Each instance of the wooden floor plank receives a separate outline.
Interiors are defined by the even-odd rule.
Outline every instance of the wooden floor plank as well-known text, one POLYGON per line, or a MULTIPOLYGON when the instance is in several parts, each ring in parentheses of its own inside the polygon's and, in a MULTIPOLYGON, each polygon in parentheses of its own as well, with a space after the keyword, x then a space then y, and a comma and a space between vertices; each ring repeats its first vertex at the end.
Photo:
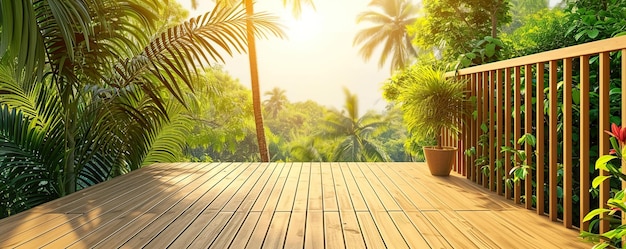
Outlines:
POLYGON ((296 192, 298 188, 302 167, 301 163, 289 163, 288 165, 291 169, 284 186, 276 207, 276 211, 281 212, 288 212, 293 210, 293 206, 295 198, 296 192))
POLYGON ((382 184, 387 190, 403 211, 415 211, 432 209, 432 206, 425 199, 410 188, 403 179, 396 174, 389 174, 386 172, 392 172, 392 169, 386 169, 392 164, 368 164, 369 168, 377 175, 382 184), (410 197, 407 193, 411 193, 410 197))
POLYGON ((281 163, 283 166, 283 168, 275 183, 271 186, 267 186, 263 191, 254 205, 251 210, 257 212, 257 211, 268 212, 273 212, 276 208, 276 206, 282 192, 288 176, 292 168, 288 165, 281 163))
POLYGON ((407 216, 415 228, 419 231, 420 235, 424 238, 431 248, 452 248, 452 246, 437 230, 423 214, 422 212, 406 212, 407 216))
POLYGON ((325 248, 345 248, 345 244, 343 236, 342 225, 340 217, 338 212, 324 212, 324 230, 325 248))
MULTIPOLYGON (((244 224, 244 222, 248 213, 244 212, 235 212, 224 228, 219 234, 213 243, 211 243, 209 247, 214 248, 228 248, 228 247, 244 224)), ((226 211, 229 212, 231 211, 226 211)))
POLYGON ((344 237, 345 243, 346 248, 353 249, 362 249, 366 248, 362 233, 355 213, 352 209, 352 211, 341 211, 340 215, 342 227, 342 232, 344 237))
POLYGON ((307 202, 308 203, 307 208, 308 211, 323 211, 323 199, 322 188, 321 163, 311 163, 311 174, 310 179, 309 196, 307 202))
MULTIPOLYGON (((166 245, 172 248, 187 248, 201 233, 207 226, 213 226, 214 223, 220 223, 220 219, 214 222, 218 216, 218 212, 214 211, 208 211, 202 213, 193 220, 189 225, 185 227, 181 227, 181 232, 177 236, 173 238, 171 244, 161 244, 151 243, 146 246, 154 248, 158 245, 166 245)), ((215 227, 215 229, 219 229, 218 232, 222 230, 218 227, 215 227)), ((225 219, 222 214, 222 219, 225 219)))
MULTIPOLYGON (((245 247, 247 249, 257 249, 262 248, 264 242, 270 226, 274 214, 273 210, 272 212, 262 212, 257 223, 256 224, 252 233, 245 247)), ((231 246, 231 248, 243 248, 241 247, 237 247, 231 246)))
POLYGON ((243 248, 248 244, 262 213, 260 212, 249 212, 243 224, 237 233, 234 238, 230 243, 230 245, 226 245, 230 242, 224 241, 224 244, 214 244, 211 248, 221 249, 226 247, 234 249, 238 249, 243 248))
POLYGON ((404 212, 390 212, 389 214, 391 218, 396 225, 401 235, 404 239, 410 248, 428 248, 429 246, 427 242, 421 235, 419 232, 413 225, 404 212))
POLYGON ((407 176, 398 171, 399 170, 404 167, 416 167, 416 165, 397 164, 393 164, 383 164, 381 167, 387 176, 391 178, 396 185, 411 201, 420 211, 434 211, 435 209, 429 201, 424 197, 422 193, 418 192, 414 187, 414 185, 407 182, 407 178, 416 179, 416 176, 411 175, 407 176))
POLYGON ((371 212, 355 212, 359 223, 360 229, 363 235, 364 241, 368 249, 369 248, 386 248, 385 243, 382 238, 372 216, 371 212))
POLYGON ((266 235, 262 248, 267 249, 283 248, 287 231, 289 224, 291 213, 289 212, 275 212, 266 235))
POLYGON ((406 242, 398 229, 395 224, 390 217, 388 212, 373 212, 372 214, 375 223, 385 243, 388 248, 409 248, 406 242))
POLYGON ((306 223, 305 236, 305 249, 313 249, 324 248, 324 216, 322 211, 309 211, 307 215, 306 223))
POLYGON ((59 235, 57 232, 50 232, 56 229, 62 230, 70 230, 74 227, 70 225, 72 221, 76 222, 78 217, 83 216, 80 214, 55 214, 57 213, 48 214, 34 213, 33 215, 38 217, 32 219, 28 219, 22 224, 16 223, 3 225, 2 227, 6 231, 0 239, 0 248, 12 248, 22 244, 26 243, 36 237, 47 236, 45 241, 50 241, 56 239, 59 235))
POLYGON ((465 212, 460 212, 462 217, 476 225, 476 228, 484 234, 497 245, 501 247, 510 248, 520 247, 529 248, 556 248, 555 244, 548 247, 541 247, 539 241, 519 232, 511 231, 516 229, 507 226, 503 226, 497 221, 496 217, 492 216, 490 212, 482 211, 463 211, 465 212), (506 236, 502 236, 503 234, 507 234, 506 236), (478 225, 482 223, 483 225, 478 225))
POLYGON ((479 248, 476 244, 472 243, 459 229, 452 223, 448 220, 439 212, 424 212, 423 214, 428 220, 446 240, 454 248, 479 248))
POLYGON ((338 163, 332 163, 330 164, 332 176, 334 180, 334 187, 339 211, 353 211, 354 207, 352 203, 350 194, 347 188, 343 174, 338 163))
POLYGON ((338 211, 337 196, 335 190, 334 180, 333 178, 332 169, 329 163, 322 163, 321 168, 322 189, 323 199, 323 210, 328 213, 329 211, 334 212, 338 211))
MULTIPOLYGON (((189 248, 208 248, 222 231, 233 216, 235 212, 219 212, 215 218, 207 225, 203 229, 188 247, 189 248)), ((172 245, 170 248, 184 248, 172 245)), ((202 226, 202 224, 197 224, 197 226, 202 226)), ((197 220, 195 223, 199 223, 197 220)))
POLYGON ((257 167, 253 174, 248 177, 245 182, 243 182, 241 186, 228 202, 223 206, 221 210, 227 212, 236 212, 244 202, 244 201, 250 194, 254 189, 255 186, 264 182, 264 180, 271 175, 273 168, 268 167, 268 165, 264 164, 255 164, 248 165, 248 167, 257 167))
POLYGON ((348 168, 353 177, 358 188, 361 193, 368 208, 368 211, 373 212, 386 211, 384 206, 378 197, 378 196, 374 190, 371 186, 362 172, 359 168, 359 165, 355 163, 350 164, 348 168))
POLYGON ((365 177, 383 205, 386 211, 400 211, 401 209, 398 204, 391 195, 380 180, 380 178, 385 176, 380 176, 375 174, 370 168, 368 163, 358 163, 359 167, 363 173, 365 177))
POLYGON ((214 200, 206 209, 213 211, 221 211, 226 204, 232 199, 233 199, 236 193, 239 192, 244 183, 255 173, 258 168, 258 164, 246 164, 245 166, 241 166, 245 170, 238 175, 234 176, 233 180, 229 182, 224 182, 224 185, 220 186, 216 186, 215 190, 216 189, 223 189, 214 200))
POLYGON ((304 248, 304 243, 306 224, 306 219, 307 219, 305 211, 300 211, 298 212, 294 211, 291 215, 290 219, 284 248, 304 248))
MULTIPOLYGON (((580 239, 570 239, 573 237, 578 237, 578 231, 573 229, 560 230, 561 225, 550 221, 547 216, 538 216, 530 210, 522 209, 521 208, 516 210, 505 210, 503 211, 491 212, 491 215, 495 216, 494 220, 499 223, 519 232, 516 233, 528 235, 526 238, 532 238, 531 240, 540 242, 540 245, 548 246, 553 245, 557 247, 570 248, 574 248, 580 245, 580 239), (518 220, 518 223, 511 224, 510 219, 518 220), (528 229, 528 227, 532 227, 534 229, 528 229)), ((484 225, 484 221, 478 224, 484 225)))
POLYGON ((340 170, 342 174, 346 184, 354 210, 355 211, 367 211, 368 209, 367 205, 357 185, 353 176, 348 167, 348 163, 340 163, 340 170))
POLYGON ((298 183, 298 185, 294 202, 293 209, 294 212, 304 212, 307 210, 309 195, 311 165, 310 163, 302 164, 304 163, 299 163, 302 168, 298 183))
MULTIPOLYGON (((267 196, 262 192, 267 189, 268 193, 272 189, 276 182, 280 174, 283 169, 283 164, 276 165, 276 164, 271 163, 266 166, 270 168, 270 170, 266 170, 266 173, 261 177, 243 200, 241 204, 237 207, 237 211, 242 212, 250 212, 253 206, 259 201, 266 201, 260 198, 267 196)), ((227 205, 225 208, 228 210, 233 209, 227 205)), ((230 205, 238 205, 234 203, 230 205)))

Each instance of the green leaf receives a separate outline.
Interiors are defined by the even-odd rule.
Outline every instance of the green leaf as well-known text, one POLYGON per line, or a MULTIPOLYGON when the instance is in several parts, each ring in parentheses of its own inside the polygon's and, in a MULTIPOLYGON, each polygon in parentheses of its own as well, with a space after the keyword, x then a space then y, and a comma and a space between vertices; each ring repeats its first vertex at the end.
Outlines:
POLYGON ((592 182, 592 187, 595 188, 596 188, 603 182, 607 179, 613 177, 611 176, 597 176, 592 182))
POLYGON ((599 34, 599 30, 594 28, 595 29, 593 29, 589 31, 587 31, 588 38, 589 37, 593 39, 595 39, 599 34))
POLYGON ((588 30, 584 30, 579 32, 574 36, 575 38, 575 40, 580 40, 581 37, 585 34, 586 34, 586 31, 588 30))
POLYGON ((471 60, 468 59, 464 57, 462 58, 461 59, 461 65, 462 63, 463 67, 467 67, 467 66, 471 65, 471 60))
POLYGON ((580 103, 580 91, 577 89, 572 89, 572 100, 574 104, 579 105, 580 103))
POLYGON ((609 243, 607 242, 602 242, 604 243, 597 244, 592 247, 592 249, 603 249, 609 246, 609 243))
POLYGON ((610 161, 617 158, 616 156, 608 155, 603 155, 596 161, 595 165, 595 169, 599 169, 607 171, 608 169, 607 170, 606 164, 610 161))
POLYGON ((488 126, 484 123, 482 124, 481 125, 481 129, 484 133, 488 132, 488 126))
POLYGON ((596 216, 600 215, 602 213, 610 212, 611 210, 609 209, 599 208, 591 211, 585 216, 583 220, 584 222, 589 221, 595 217, 596 216))
POLYGON ((485 48, 485 54, 487 57, 491 57, 495 54, 496 50, 495 51, 496 45, 494 44, 487 44, 485 48))

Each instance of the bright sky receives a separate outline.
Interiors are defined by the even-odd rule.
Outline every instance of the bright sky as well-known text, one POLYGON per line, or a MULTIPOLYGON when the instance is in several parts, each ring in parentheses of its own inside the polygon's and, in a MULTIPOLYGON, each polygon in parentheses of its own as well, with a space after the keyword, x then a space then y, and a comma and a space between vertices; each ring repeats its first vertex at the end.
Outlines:
MULTIPOLYGON (((293 102, 310 99, 326 106, 342 109, 345 101, 343 90, 344 86, 359 97, 361 116, 369 109, 383 110, 386 105, 380 89, 383 82, 390 76, 388 64, 380 70, 377 66, 379 53, 375 53, 369 62, 364 62, 358 54, 358 47, 351 46, 356 33, 367 25, 356 25, 356 18, 359 12, 365 11, 370 0, 314 0, 316 11, 307 8, 300 20, 295 20, 291 13, 291 6, 284 8, 281 0, 257 0, 255 11, 265 11, 280 16, 283 24, 287 27, 288 41, 273 37, 257 41, 257 48, 261 89, 262 93, 276 87, 284 89, 289 100, 293 102)), ((248 55, 238 55, 226 60, 225 69, 245 86, 250 87, 248 55)), ((201 4, 197 10, 189 12, 194 16, 211 10, 214 4, 213 0, 198 0, 201 4)), ((189 10, 190 0, 177 0, 189 10)))

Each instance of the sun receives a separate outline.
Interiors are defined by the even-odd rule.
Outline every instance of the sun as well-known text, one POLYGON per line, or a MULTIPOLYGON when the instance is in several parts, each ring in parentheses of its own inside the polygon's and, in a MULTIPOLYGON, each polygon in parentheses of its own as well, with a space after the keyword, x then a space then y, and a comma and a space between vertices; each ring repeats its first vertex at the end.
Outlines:
POLYGON ((314 40, 319 34, 321 29, 323 19, 314 10, 310 9, 304 9, 300 17, 296 18, 291 15, 285 18, 285 22, 286 30, 289 41, 295 41, 302 42, 314 40))

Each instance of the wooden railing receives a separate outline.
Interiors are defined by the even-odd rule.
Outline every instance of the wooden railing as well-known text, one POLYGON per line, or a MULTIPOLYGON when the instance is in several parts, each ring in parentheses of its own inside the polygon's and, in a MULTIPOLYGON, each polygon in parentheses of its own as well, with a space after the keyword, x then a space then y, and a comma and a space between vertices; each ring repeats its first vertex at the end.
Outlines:
MULTIPOLYGON (((448 73, 449 77, 460 77, 468 80, 468 91, 476 100, 474 117, 465 118, 462 134, 456 139, 449 135, 446 144, 459 147, 455 170, 469 179, 517 203, 523 203, 526 208, 535 210, 540 215, 547 215, 553 221, 562 222, 565 227, 571 228, 575 226, 587 231, 589 224, 581 221, 592 207, 604 206, 609 196, 609 181, 601 184, 597 198, 590 194, 590 182, 594 175, 594 161, 597 156, 609 153, 609 137, 602 131, 609 130, 609 115, 621 116, 621 123, 626 124, 625 106, 626 90, 622 82, 626 82, 626 55, 617 60, 620 54, 626 54, 626 37, 613 38, 469 68, 448 73), (519 164, 533 165, 526 178, 510 187, 506 187, 506 179, 512 177, 508 174, 514 166, 519 164), (513 147, 531 156, 524 162, 510 160, 511 154, 501 152, 502 146, 513 147), (610 73, 620 75, 621 93, 609 93, 610 73), (515 142, 525 134, 533 134, 536 138, 536 146, 520 145, 515 142), (485 172, 474 162, 478 157, 489 158, 485 172), (620 98, 621 106, 610 106, 610 99, 620 98), (483 147, 478 142, 482 134, 489 142, 483 147), (476 153, 466 155, 464 151, 474 147, 476 153), (573 199, 578 194, 578 208, 574 208, 573 199), (594 99, 599 99, 599 103, 590 103, 590 91, 594 99), (590 106, 597 107, 598 113, 590 113, 590 106), (596 73, 595 67, 590 69, 590 65, 597 65, 596 60, 600 62, 596 73), (618 61, 611 67, 611 58, 618 61), (591 141, 593 133, 598 141, 591 141), (577 215, 572 214, 575 209, 579 210, 577 215), (578 117, 574 120, 573 109, 578 117), (557 178, 562 174, 562 182, 557 178), (562 206, 562 216, 558 210, 562 206), (562 198, 558 198, 562 189, 562 198), (575 159, 573 153, 579 154, 575 159)), ((609 222, 603 219, 600 223, 600 233, 609 230, 609 222)))

